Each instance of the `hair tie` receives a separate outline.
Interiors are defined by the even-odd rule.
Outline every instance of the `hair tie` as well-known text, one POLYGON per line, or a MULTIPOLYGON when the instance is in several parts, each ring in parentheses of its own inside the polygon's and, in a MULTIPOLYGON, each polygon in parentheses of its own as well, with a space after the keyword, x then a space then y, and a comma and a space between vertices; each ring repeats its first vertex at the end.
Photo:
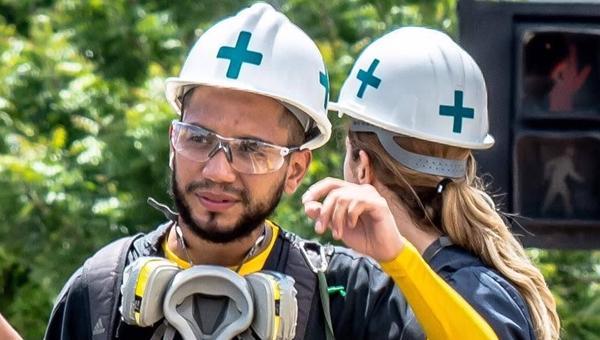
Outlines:
POLYGON ((442 194, 445 188, 448 183, 453 182, 452 179, 448 178, 445 178, 439 182, 436 187, 436 190, 437 194, 442 194))

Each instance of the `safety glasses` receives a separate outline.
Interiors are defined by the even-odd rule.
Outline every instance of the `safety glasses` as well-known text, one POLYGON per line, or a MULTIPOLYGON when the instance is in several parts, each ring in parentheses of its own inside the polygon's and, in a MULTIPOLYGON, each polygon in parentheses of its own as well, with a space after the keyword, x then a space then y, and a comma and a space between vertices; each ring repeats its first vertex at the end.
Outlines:
POLYGON ((215 133, 198 126, 177 121, 173 121, 172 126, 171 143, 176 152, 189 159, 198 162, 206 162, 215 155, 222 149, 232 168, 241 173, 250 174, 263 174, 276 171, 283 165, 285 157, 291 153, 299 150, 299 147, 283 147, 252 139, 236 138, 223 137, 215 133))

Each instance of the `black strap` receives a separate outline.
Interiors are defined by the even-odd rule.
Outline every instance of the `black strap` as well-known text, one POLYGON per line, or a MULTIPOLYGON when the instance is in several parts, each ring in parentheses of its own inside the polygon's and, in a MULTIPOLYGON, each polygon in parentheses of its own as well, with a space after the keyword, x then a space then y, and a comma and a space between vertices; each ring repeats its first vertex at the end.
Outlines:
POLYGON ((163 321, 155 330, 150 340, 160 340, 164 338, 167 328, 170 327, 166 319, 163 319, 163 321))
POLYGON ((314 273, 308 267, 298 247, 291 245, 289 249, 288 257, 284 272, 294 278, 297 291, 296 297, 298 306, 297 326, 296 330, 295 339, 304 339, 312 305, 313 298, 317 288, 317 279, 314 273))
POLYGON ((325 274, 328 267, 329 261, 327 253, 331 253, 331 246, 328 246, 328 251, 324 248, 327 248, 316 242, 308 241, 297 242, 297 246, 300 250, 307 264, 313 273, 317 275, 319 290, 319 295, 325 322, 325 330, 326 340, 334 340, 335 338, 331 318, 330 305, 329 300, 328 285, 325 274))
POLYGON ((441 236, 436 240, 428 247, 426 249, 423 254, 423 257, 425 261, 429 263, 444 247, 448 247, 454 244, 448 236, 441 236))
POLYGON ((327 292, 327 284, 325 274, 328 264, 329 259, 332 255, 333 251, 333 247, 320 245, 319 243, 303 240, 292 234, 283 232, 283 237, 287 239, 291 244, 289 248, 288 259, 285 269, 285 273, 293 277, 296 281, 298 308, 298 318, 295 339, 303 339, 306 333, 306 329, 312 307, 313 298, 317 292, 323 310, 325 326, 325 334, 327 340, 334 340, 334 335, 329 306, 329 296, 327 292))
POLYGON ((118 310, 118 299, 120 295, 120 287, 122 282, 122 278, 128 251, 132 244, 141 234, 135 236, 122 238, 107 245, 100 250, 84 263, 82 271, 82 280, 83 286, 87 289, 90 315, 91 337, 94 340, 105 340, 112 339, 115 325, 114 321, 118 310))

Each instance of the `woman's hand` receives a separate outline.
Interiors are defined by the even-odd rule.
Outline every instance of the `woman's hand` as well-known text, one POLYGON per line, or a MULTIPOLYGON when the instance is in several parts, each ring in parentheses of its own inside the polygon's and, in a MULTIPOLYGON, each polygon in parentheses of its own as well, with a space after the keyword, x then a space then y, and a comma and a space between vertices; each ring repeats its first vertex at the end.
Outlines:
POLYGON ((307 216, 315 221, 315 231, 322 235, 329 227, 334 238, 343 241, 345 245, 380 262, 392 260, 400 253, 405 241, 398 230, 394 217, 386 201, 371 184, 356 184, 333 178, 326 178, 312 185, 303 196, 302 200, 307 216))

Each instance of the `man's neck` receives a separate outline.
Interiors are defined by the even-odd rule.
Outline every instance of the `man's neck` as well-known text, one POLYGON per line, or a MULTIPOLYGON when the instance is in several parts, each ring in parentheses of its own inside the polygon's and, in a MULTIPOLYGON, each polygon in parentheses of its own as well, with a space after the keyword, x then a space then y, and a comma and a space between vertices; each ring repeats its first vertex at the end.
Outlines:
MULTIPOLYGON (((257 241, 265 231, 265 223, 260 227, 255 229, 251 234, 244 238, 235 240, 227 243, 214 243, 201 238, 192 232, 189 227, 180 221, 180 225, 187 249, 183 249, 181 242, 178 242, 176 231, 174 227, 169 230, 167 245, 172 252, 180 258, 187 261, 191 261, 194 265, 205 264, 232 267, 239 266, 245 260, 248 253, 255 245, 257 241)), ((262 244, 268 244, 271 233, 268 231, 262 244)))

